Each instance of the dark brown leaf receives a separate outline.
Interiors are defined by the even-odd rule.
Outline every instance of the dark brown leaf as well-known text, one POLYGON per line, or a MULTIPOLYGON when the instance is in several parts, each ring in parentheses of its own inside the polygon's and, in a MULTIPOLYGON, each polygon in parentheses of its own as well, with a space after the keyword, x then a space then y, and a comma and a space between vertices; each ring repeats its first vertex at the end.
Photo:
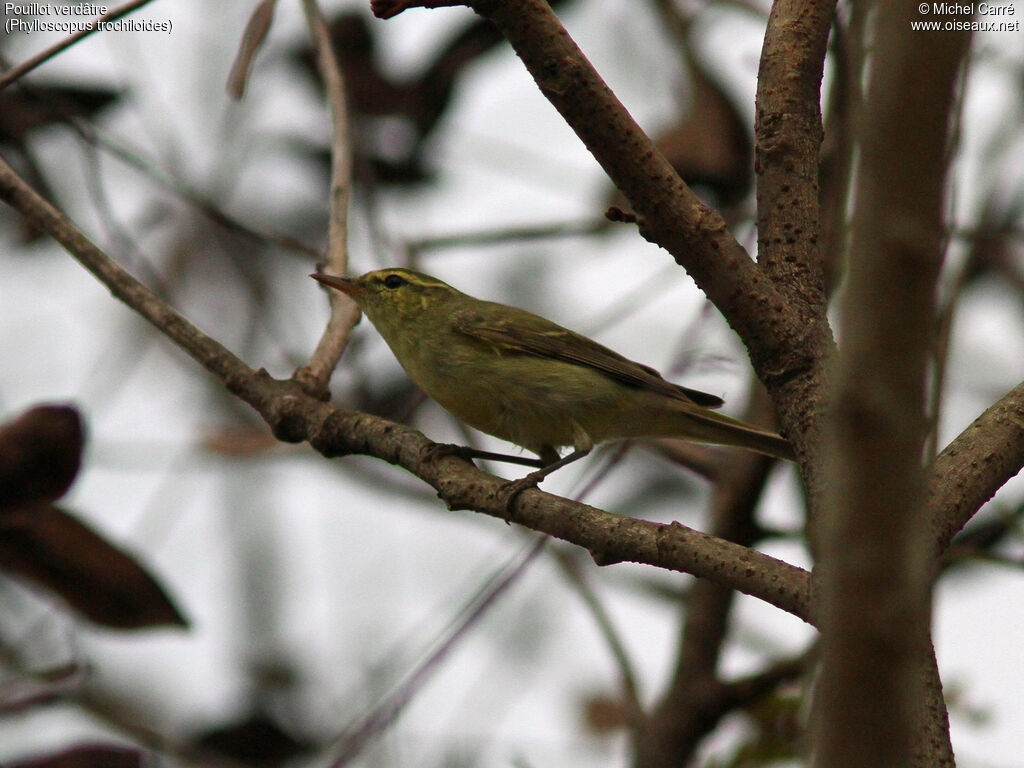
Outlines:
POLYGON ((88 117, 120 99, 122 94, 115 90, 69 86, 34 86, 29 88, 23 86, 17 89, 9 89, 0 93, 0 143, 18 141, 34 130, 75 117, 88 117))
POLYGON ((45 586, 57 594, 74 609, 95 623, 118 629, 130 629, 163 626, 187 626, 187 623, 160 585, 135 559, 109 543, 80 521, 56 507, 41 504, 22 506, 0 514, 0 568, 29 578, 45 586))
POLYGON ((70 486, 79 469, 84 441, 84 431, 81 418, 75 408, 64 405, 45 405, 30 409, 13 421, 0 426, 0 511, 24 504, 37 504, 51 502, 63 495, 70 486))
POLYGON ((693 61, 691 68, 692 89, 689 108, 682 119, 657 139, 657 144, 668 160, 690 186, 705 189, 713 193, 715 205, 724 208, 736 205, 744 200, 749 193, 753 179, 753 156, 752 133, 724 89, 708 76, 697 61, 693 61))
POLYGON ((594 694, 585 697, 580 703, 585 727, 591 733, 603 736, 623 728, 629 724, 629 707, 620 699, 609 694, 594 694))
POLYGON ((215 751, 229 758, 254 766, 275 766, 303 754, 309 749, 309 745, 297 740, 281 728, 277 723, 262 712, 253 712, 241 720, 215 729, 199 736, 197 743, 201 746, 215 751))
MULTIPOLYGON (((691 88, 688 107, 679 120, 657 137, 656 144, 684 181, 711 204, 725 210, 740 204, 748 197, 753 181, 753 139, 752 132, 725 91, 705 72, 702 63, 690 57, 691 88)), ((609 206, 620 209, 614 221, 633 216, 624 195, 617 190, 608 201, 609 206)))
POLYGON ((143 764, 143 754, 135 749, 111 745, 87 744, 73 747, 64 751, 40 756, 6 764, 6 768, 140 768, 143 764))

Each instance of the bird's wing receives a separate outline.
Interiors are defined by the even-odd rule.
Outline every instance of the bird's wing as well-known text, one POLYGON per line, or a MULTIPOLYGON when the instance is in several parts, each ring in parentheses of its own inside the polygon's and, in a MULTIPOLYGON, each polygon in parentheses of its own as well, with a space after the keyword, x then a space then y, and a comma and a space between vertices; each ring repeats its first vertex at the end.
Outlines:
POLYGON ((460 332, 489 344, 500 350, 514 351, 592 368, 620 382, 691 402, 704 407, 715 408, 723 405, 723 400, 715 395, 677 385, 667 381, 653 368, 637 363, 590 339, 527 311, 500 305, 490 305, 483 308, 457 310, 452 318, 454 328, 460 332))

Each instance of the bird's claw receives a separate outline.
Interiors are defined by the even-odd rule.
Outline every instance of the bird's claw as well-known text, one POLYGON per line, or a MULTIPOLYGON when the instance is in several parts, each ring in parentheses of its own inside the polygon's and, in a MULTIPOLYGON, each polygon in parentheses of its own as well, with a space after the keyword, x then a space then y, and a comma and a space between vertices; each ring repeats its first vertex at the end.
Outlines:
POLYGON ((537 471, 529 474, 522 478, 507 482, 502 488, 500 493, 504 498, 504 518, 506 523, 510 524, 510 516, 514 509, 514 505, 516 500, 521 493, 527 489, 536 488, 547 474, 541 471, 537 471))

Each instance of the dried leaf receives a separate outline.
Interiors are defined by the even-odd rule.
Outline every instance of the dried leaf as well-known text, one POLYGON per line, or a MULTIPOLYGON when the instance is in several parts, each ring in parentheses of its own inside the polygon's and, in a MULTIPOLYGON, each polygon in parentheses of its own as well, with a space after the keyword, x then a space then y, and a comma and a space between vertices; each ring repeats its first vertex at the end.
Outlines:
POLYGON ((45 755, 16 762, 6 763, 6 768, 140 768, 143 764, 143 754, 135 749, 110 745, 86 744, 73 747, 61 752, 45 755))
POLYGON ((739 114, 732 100, 722 87, 709 76, 698 61, 693 61, 691 68, 692 96, 690 109, 683 120, 659 139, 658 144, 672 164, 689 183, 706 186, 713 191, 720 206, 729 207, 742 201, 749 193, 753 179, 753 151, 751 130, 739 114))
POLYGON ((24 504, 36 504, 52 502, 67 492, 79 469, 84 441, 84 428, 79 414, 72 406, 43 405, 30 409, 14 420, 0 426, 0 511, 24 504))
POLYGON ((243 98, 252 61, 264 41, 272 21, 276 0, 263 0, 254 10, 245 28, 238 52, 231 69, 228 79, 227 89, 232 98, 239 100, 243 98))
POLYGON ((203 448, 213 453, 231 457, 243 457, 263 455, 279 447, 279 443, 270 431, 263 427, 247 425, 226 426, 205 436, 201 442, 203 448))
POLYGON ((25 576, 49 588, 73 608, 91 621, 111 628, 130 629, 163 626, 187 626, 187 623, 158 582, 132 557, 108 542, 80 521, 56 507, 40 504, 23 506, 0 513, 0 568, 25 576))
POLYGON ((215 751, 231 759, 254 766, 276 766, 300 756, 309 750, 309 745, 296 739, 285 731, 272 719, 264 713, 258 711, 246 715, 243 719, 207 732, 199 736, 197 743, 201 746, 215 751))
POLYGON ((620 699, 609 694, 602 693, 585 696, 580 703, 584 723, 588 732, 600 736, 604 736, 624 728, 629 724, 629 706, 620 699))
POLYGON ((25 138, 31 132, 57 123, 64 122, 73 117, 88 117, 121 99, 122 93, 117 90, 76 86, 35 86, 0 92, 0 144, 18 141, 25 138))

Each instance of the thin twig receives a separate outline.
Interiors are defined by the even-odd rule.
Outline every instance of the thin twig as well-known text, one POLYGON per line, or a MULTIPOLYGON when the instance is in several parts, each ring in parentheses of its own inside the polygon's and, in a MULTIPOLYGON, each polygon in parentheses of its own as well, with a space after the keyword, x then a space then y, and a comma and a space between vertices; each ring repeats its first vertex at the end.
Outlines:
POLYGON ((110 22, 130 13, 147 4, 153 0, 133 0, 93 20, 84 29, 71 35, 15 67, 0 77, 0 91, 58 54, 96 31, 101 23, 110 22))
POLYGON ((198 362, 228 384, 235 379, 254 376, 255 372, 222 345, 204 333, 115 262, 93 243, 62 213, 45 200, 22 179, 0 157, 0 197, 22 213, 33 224, 53 237, 78 261, 108 287, 113 295, 135 310, 164 333, 198 362))
POLYGON ((228 77, 227 90, 231 97, 238 100, 243 98, 248 81, 252 61, 265 39, 273 19, 276 0, 262 0, 254 10, 243 33, 243 37, 228 77))
POLYGON ((548 536, 539 536, 512 562, 505 565, 488 580, 466 605, 460 615, 455 617, 434 649, 412 672, 400 686, 348 727, 335 743, 331 768, 342 768, 359 756, 372 740, 397 719, 418 691, 422 689, 431 675, 438 671, 442 662, 457 646, 465 635, 496 602, 499 598, 526 570, 542 552, 548 541, 548 536))
POLYGON ((624 643, 608 612, 584 574, 582 566, 573 553, 559 548, 553 548, 552 553, 563 574, 587 608, 618 667, 623 698, 629 705, 631 712, 636 713, 641 711, 638 682, 635 670, 624 643))
POLYGON ((197 190, 172 177, 146 158, 106 136, 92 125, 82 120, 73 120, 68 123, 86 143, 103 149, 118 160, 141 173, 147 178, 195 208, 214 223, 233 233, 261 242, 271 243, 281 248, 315 258, 319 257, 320 251, 290 236, 259 231, 222 210, 215 202, 197 190))
MULTIPOLYGON (((332 151, 328 245, 325 269, 328 274, 343 275, 348 272, 348 218, 352 181, 352 150, 344 81, 324 18, 315 0, 302 0, 318 65, 330 109, 332 125, 332 151)), ((328 291, 332 316, 307 366, 299 368, 293 377, 305 390, 318 397, 329 397, 328 381, 348 342, 350 334, 360 315, 355 302, 337 291, 328 291)))
POLYGON ((607 221, 594 219, 575 222, 556 223, 544 225, 481 230, 422 238, 405 243, 405 248, 411 261, 421 254, 431 251, 464 247, 476 247, 484 245, 504 245, 510 243, 546 239, 590 236, 607 230, 607 221))

